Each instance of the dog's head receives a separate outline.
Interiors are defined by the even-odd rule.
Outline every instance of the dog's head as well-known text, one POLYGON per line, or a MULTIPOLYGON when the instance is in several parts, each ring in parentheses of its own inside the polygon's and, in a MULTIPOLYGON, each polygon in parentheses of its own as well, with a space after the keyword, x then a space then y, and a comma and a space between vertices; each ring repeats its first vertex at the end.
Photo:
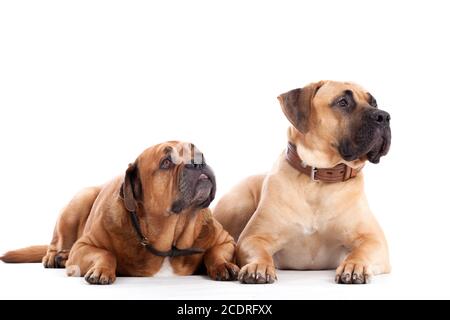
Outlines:
POLYGON ((291 122, 304 146, 312 150, 317 149, 327 153, 330 158, 341 160, 348 162, 368 160, 373 163, 378 163, 381 157, 388 153, 391 139, 390 120, 390 115, 378 107, 375 98, 368 92, 356 84, 344 82, 321 81, 309 85, 303 88, 295 89, 280 95, 278 99, 287 118, 291 122))
POLYGON ((153 211, 153 213, 169 212, 178 214, 185 210, 208 207, 214 198, 216 189, 214 173, 206 163, 203 154, 192 144, 172 141, 150 147, 141 154, 134 163, 129 165, 120 191, 121 196, 128 211, 136 211, 139 204, 145 205, 146 210, 153 211))

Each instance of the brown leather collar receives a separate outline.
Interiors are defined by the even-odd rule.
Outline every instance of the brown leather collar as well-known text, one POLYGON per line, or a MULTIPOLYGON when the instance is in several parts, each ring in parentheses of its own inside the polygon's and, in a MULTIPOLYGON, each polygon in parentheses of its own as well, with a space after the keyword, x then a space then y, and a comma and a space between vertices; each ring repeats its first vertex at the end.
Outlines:
POLYGON ((299 171, 304 174, 308 175, 312 181, 320 181, 330 183, 339 182, 343 182, 353 178, 361 171, 362 167, 358 169, 354 169, 350 167, 345 164, 339 164, 332 168, 318 168, 306 165, 302 161, 297 153, 296 146, 289 141, 286 152, 286 160, 291 166, 299 171))

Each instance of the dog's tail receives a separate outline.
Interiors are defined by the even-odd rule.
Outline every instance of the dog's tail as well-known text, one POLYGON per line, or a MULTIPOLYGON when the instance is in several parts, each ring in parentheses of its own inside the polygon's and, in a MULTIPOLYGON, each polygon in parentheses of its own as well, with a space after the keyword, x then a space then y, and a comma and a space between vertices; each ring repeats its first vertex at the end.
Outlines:
POLYGON ((32 246, 7 252, 2 256, 1 255, 0 260, 6 263, 37 263, 41 262, 47 251, 48 247, 47 245, 42 245, 38 246, 32 246))

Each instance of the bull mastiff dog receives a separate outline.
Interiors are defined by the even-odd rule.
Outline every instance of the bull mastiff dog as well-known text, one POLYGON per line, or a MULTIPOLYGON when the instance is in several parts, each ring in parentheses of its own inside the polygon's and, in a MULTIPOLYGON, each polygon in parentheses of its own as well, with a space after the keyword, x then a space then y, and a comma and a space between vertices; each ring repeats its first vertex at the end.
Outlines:
POLYGON ((116 275, 127 276, 153 276, 160 273, 182 275, 192 275, 203 263, 210 277, 216 280, 233 280, 237 278, 239 268, 233 263, 235 247, 234 240, 213 217, 208 207, 215 195, 215 177, 209 166, 205 163, 203 155, 193 144, 172 141, 153 146, 144 151, 133 164, 130 164, 125 174, 116 178, 102 186, 88 188, 80 192, 63 210, 57 222, 50 246, 36 246, 8 252, 1 259, 6 262, 42 262, 46 268, 66 267, 68 276, 84 276, 89 284, 109 284, 115 281, 116 275))
POLYGON ((281 94, 278 98, 284 113, 291 124, 288 130, 288 145, 267 175, 252 176, 243 181, 221 199, 214 210, 214 216, 237 241, 237 262, 241 268, 238 279, 243 283, 272 283, 276 278, 275 268, 305 270, 336 269, 335 282, 349 284, 368 283, 372 275, 390 272, 387 244, 383 233, 369 208, 365 195, 362 169, 366 162, 377 163, 389 150, 391 137, 390 126, 390 115, 379 108, 373 96, 357 84, 328 81, 321 81, 281 94))

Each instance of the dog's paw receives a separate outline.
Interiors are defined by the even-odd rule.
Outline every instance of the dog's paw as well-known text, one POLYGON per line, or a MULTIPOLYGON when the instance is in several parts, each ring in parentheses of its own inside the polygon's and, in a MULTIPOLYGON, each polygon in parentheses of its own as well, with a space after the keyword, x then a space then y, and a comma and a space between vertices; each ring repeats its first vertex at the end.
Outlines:
POLYGON ((271 265, 261 264, 256 263, 252 263, 244 266, 241 270, 239 274, 238 279, 241 283, 250 284, 260 284, 273 283, 277 278, 275 271, 275 267, 271 265))
POLYGON ((372 274, 369 266, 363 263, 348 262, 345 261, 336 269, 335 282, 341 284, 366 284, 370 283, 371 278, 372 274))
POLYGON ((213 280, 222 281, 232 281, 237 279, 239 271, 239 267, 232 263, 226 262, 224 262, 208 268, 208 274, 213 280))
POLYGON ((93 267, 86 273, 85 278, 85 280, 90 284, 104 285, 111 284, 115 281, 116 278, 115 271, 109 268, 101 267, 93 267))
POLYGON ((66 260, 67 262, 69 252, 65 250, 60 251, 58 252, 54 250, 49 250, 45 256, 43 257, 42 262, 45 268, 65 268, 66 260))

